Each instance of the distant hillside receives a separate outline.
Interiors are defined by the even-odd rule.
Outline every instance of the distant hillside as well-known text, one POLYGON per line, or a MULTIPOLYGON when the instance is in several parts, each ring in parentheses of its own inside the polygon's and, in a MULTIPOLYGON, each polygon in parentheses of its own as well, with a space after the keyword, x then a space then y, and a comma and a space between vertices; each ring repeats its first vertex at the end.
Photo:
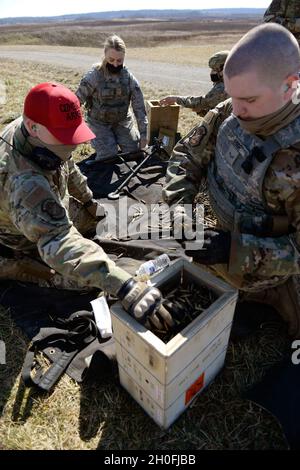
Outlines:
POLYGON ((58 16, 44 17, 17 17, 0 19, 0 25, 19 24, 29 24, 38 23, 78 21, 101 20, 106 20, 132 18, 141 18, 145 19, 149 18, 162 19, 174 19, 214 17, 214 18, 219 17, 227 18, 232 17, 237 18, 261 16, 264 14, 265 9, 249 8, 235 8, 233 9, 217 9, 195 10, 153 10, 128 10, 105 12, 78 14, 74 14, 58 16))

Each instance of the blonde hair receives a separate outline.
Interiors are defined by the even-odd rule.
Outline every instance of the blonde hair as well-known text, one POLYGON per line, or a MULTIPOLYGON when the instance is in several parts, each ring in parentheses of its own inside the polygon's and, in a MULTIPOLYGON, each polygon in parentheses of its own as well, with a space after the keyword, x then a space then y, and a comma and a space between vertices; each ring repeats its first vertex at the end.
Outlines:
POLYGON ((224 73, 229 79, 238 75, 252 71, 255 71, 260 79, 265 81, 271 86, 277 86, 290 75, 296 74, 300 69, 300 51, 299 46, 294 36, 285 28, 277 24, 274 23, 257 26, 244 35, 232 49, 226 61, 224 69, 224 73))
POLYGON ((126 47, 124 42, 123 39, 118 36, 114 34, 114 35, 109 36, 105 41, 104 46, 104 53, 106 53, 108 49, 114 49, 119 52, 123 52, 125 55, 126 49, 126 47))
MULTIPOLYGON (((106 38, 104 45, 104 55, 109 49, 113 49, 119 52, 121 52, 125 54, 126 51, 126 47, 124 42, 123 39, 118 36, 114 34, 106 38)), ((104 74, 107 75, 107 71, 106 66, 107 62, 105 56, 104 57, 101 63, 96 65, 99 69, 103 70, 104 74)))

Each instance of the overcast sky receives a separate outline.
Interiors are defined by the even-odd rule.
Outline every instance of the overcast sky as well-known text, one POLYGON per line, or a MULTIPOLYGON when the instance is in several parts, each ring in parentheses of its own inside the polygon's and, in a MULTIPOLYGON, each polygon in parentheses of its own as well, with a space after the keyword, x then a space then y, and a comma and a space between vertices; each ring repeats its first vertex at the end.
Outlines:
POLYGON ((82 13, 106 11, 121 10, 154 9, 200 9, 223 8, 243 8, 247 7, 258 8, 265 8, 272 2, 267 0, 185 0, 183 3, 182 0, 115 0, 111 2, 104 0, 19 0, 0 0, 0 18, 23 16, 51 16, 76 13, 82 13))

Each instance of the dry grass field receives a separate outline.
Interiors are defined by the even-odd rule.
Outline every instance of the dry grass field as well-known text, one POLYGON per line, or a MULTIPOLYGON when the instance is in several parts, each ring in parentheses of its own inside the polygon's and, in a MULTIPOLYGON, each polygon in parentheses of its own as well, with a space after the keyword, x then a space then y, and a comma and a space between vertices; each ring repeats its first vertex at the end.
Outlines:
POLYGON ((234 42, 235 38, 240 37, 248 30, 259 22, 259 18, 244 20, 230 19, 226 20, 214 19, 177 21, 171 20, 128 20, 102 21, 93 21, 26 25, 18 24, 14 25, 0 26, 0 44, 16 44, 82 46, 93 47, 101 47, 106 37, 113 33, 119 34, 129 47, 153 47, 171 44, 185 45, 207 43, 213 41, 224 45, 234 42))
MULTIPOLYGON (((178 451, 208 449, 286 449, 287 445, 279 425, 272 416, 257 406, 241 398, 241 392, 261 378, 265 370, 280 361, 287 348, 288 341, 279 324, 271 321, 264 324, 256 334, 239 342, 230 342, 224 370, 208 388, 176 422, 168 431, 160 430, 119 384, 117 375, 96 376, 80 386, 65 376, 50 395, 40 395, 33 391, 24 389, 19 375, 28 341, 12 322, 7 311, 0 309, 0 340, 5 340, 7 349, 7 366, 0 366, 0 449, 68 449, 131 450, 144 449, 153 451, 166 450, 178 451)), ((23 99, 30 87, 42 81, 55 80, 75 90, 80 79, 80 73, 67 69, 32 63, 1 60, 1 80, 5 82, 7 93, 7 101, 0 109, 0 131, 7 122, 22 112, 23 99)), ((137 24, 140 32, 147 26, 151 40, 146 37, 142 46, 148 48, 152 40, 156 44, 156 48, 147 49, 147 58, 162 61, 166 59, 168 45, 162 37, 164 33, 164 22, 154 24, 161 35, 159 42, 153 32, 154 23, 148 25, 137 24)), ((40 40, 38 31, 19 30, 15 27, 5 34, 0 30, 0 43, 6 37, 15 38, 19 35, 21 42, 25 37, 32 38, 32 42, 40 40)), ((180 131, 183 135, 196 124, 199 119, 189 110, 180 110, 180 131)), ((185 47, 194 47, 190 36, 196 37, 199 31, 186 28, 187 42, 178 40, 173 46, 183 53, 176 55, 176 60, 184 61, 185 47)), ((145 99, 152 99, 173 92, 163 88, 152 89, 148 83, 142 83, 145 99)), ((201 60, 206 61, 209 53, 207 48, 215 47, 215 42, 206 40, 202 45, 201 60)), ((131 45, 136 45, 130 31, 131 25, 123 24, 124 38, 131 45)), ((91 153, 91 148, 85 144, 77 150, 77 161, 91 153)), ((43 36, 43 45, 57 36, 58 32, 48 28, 48 35, 43 36)), ((243 23, 237 25, 234 31, 237 37, 251 25, 243 23)), ((224 26, 224 30, 234 43, 229 24, 224 26)), ((105 37, 114 26, 105 24, 105 37)), ((143 55, 146 50, 142 48, 130 52, 143 55)), ((68 39, 61 28, 61 36, 68 39)))

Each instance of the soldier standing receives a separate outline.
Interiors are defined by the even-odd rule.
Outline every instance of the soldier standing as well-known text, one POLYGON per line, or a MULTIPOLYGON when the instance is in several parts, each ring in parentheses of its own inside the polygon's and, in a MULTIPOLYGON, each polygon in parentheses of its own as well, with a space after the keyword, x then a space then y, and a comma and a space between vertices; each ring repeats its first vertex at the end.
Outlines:
POLYGON ((78 290, 92 288, 102 289, 118 297, 122 300, 126 310, 139 319, 145 318, 149 310, 154 311, 161 299, 159 291, 142 282, 135 282, 129 273, 117 267, 96 243, 82 235, 91 227, 95 227, 98 204, 71 155, 76 146, 95 137, 82 118, 79 101, 75 94, 63 86, 55 83, 42 83, 31 89, 25 100, 23 117, 18 118, 7 126, 0 137, 0 278, 32 282, 44 287, 54 287, 78 290))
POLYGON ((192 203, 203 179, 207 179, 209 200, 217 219, 217 227, 211 230, 204 230, 204 248, 197 251, 193 250, 186 252, 196 261, 208 267, 242 292, 242 298, 273 305, 287 322, 291 336, 300 337, 300 171, 300 107, 299 102, 298 72, 300 68, 300 52, 298 42, 288 30, 277 24, 265 24, 250 30, 230 52, 224 68, 224 81, 226 90, 232 98, 220 104, 206 115, 198 126, 176 145, 169 165, 168 180, 164 189, 164 198, 169 203, 192 203))
POLYGON ((227 57, 230 51, 220 51, 211 56, 208 63, 211 70, 210 76, 213 83, 213 86, 208 93, 202 96, 195 97, 191 96, 168 96, 160 100, 160 105, 172 105, 176 103, 181 106, 188 108, 192 108, 193 111, 202 116, 204 116, 209 110, 213 108, 219 103, 229 98, 224 89, 223 72, 223 68, 227 57))
POLYGON ((280 24, 288 29, 296 38, 299 43, 300 39, 300 4, 298 0, 273 0, 269 7, 266 11, 264 15, 264 22, 275 22, 280 24))
POLYGON ((126 48, 122 39, 115 35, 107 38, 104 45, 104 58, 101 64, 95 65, 82 79, 76 93, 81 103, 87 106, 87 123, 97 137, 91 141, 96 153, 96 161, 104 160, 116 155, 120 146, 121 152, 135 152, 146 147, 147 143, 147 118, 142 91, 137 80, 124 65, 126 48), (131 104, 137 123, 139 135, 135 127, 133 116, 130 110, 131 104))

